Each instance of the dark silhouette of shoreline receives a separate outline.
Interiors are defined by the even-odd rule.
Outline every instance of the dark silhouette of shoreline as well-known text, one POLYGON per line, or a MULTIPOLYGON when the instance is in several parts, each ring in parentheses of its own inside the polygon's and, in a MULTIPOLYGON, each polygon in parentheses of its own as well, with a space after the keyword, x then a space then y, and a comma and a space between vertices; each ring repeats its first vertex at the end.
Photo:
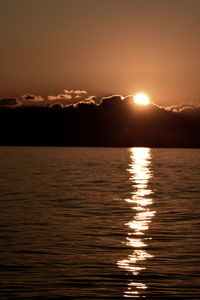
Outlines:
POLYGON ((131 96, 124 98, 117 96, 111 96, 113 97, 103 98, 100 104, 96 104, 92 101, 90 102, 81 102, 75 105, 69 105, 63 108, 60 104, 56 104, 50 107, 26 107, 22 106, 12 107, 0 107, 1 136, 0 134, 0 145, 49 146, 82 146, 105 147, 124 147, 143 146, 149 147, 200 148, 200 108, 187 108, 177 111, 165 109, 154 104, 146 106, 139 106, 133 103, 131 96))

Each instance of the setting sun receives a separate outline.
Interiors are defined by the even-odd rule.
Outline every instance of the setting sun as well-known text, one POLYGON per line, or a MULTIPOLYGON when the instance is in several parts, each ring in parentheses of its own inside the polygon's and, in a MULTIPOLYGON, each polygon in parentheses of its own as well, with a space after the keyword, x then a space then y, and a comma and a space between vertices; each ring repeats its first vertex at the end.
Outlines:
POLYGON ((133 98, 134 102, 139 105, 148 105, 150 102, 150 98, 147 94, 143 93, 139 93, 133 96, 133 98))

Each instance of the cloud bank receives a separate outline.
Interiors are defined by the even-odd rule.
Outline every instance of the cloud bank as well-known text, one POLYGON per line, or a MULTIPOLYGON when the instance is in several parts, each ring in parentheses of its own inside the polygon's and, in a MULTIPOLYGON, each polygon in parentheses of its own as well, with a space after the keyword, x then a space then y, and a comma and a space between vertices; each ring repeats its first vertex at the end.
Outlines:
MULTIPOLYGON (((10 108, 6 105, 1 105, 0 113, 1 127, 5 130, 1 134, 1 144, 8 145, 47 145, 70 146, 99 146, 130 147, 135 146, 158 147, 200 147, 200 106, 192 104, 185 104, 169 107, 161 107, 152 103, 146 106, 139 106, 133 103, 133 96, 122 97, 120 94, 108 97, 103 97, 99 104, 94 102, 95 98, 94 96, 83 97, 86 101, 79 101, 78 103, 66 105, 58 101, 49 105, 41 107, 37 106, 27 107, 17 105, 17 99, 11 100, 1 99, 2 103, 10 103, 10 108), (4 123, 8 124, 5 128, 4 123)), ((75 95, 74 91, 70 90, 63 95, 75 95)), ((81 95, 79 89, 76 95, 81 95)), ((87 94, 81 93, 85 96, 87 94)))

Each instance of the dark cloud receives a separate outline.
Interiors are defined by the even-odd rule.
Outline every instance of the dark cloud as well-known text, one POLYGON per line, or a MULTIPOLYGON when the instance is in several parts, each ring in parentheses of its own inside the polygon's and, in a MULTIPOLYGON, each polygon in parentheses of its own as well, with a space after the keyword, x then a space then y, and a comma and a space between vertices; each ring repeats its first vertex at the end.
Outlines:
POLYGON ((98 105, 96 105, 96 103, 92 100, 90 101, 81 101, 75 104, 74 107, 77 109, 82 109, 87 108, 85 109, 92 107, 92 106, 94 107, 98 107, 98 105))
POLYGON ((101 100, 101 104, 99 104, 103 107, 110 107, 115 106, 119 104, 122 104, 123 98, 121 95, 115 95, 108 97, 103 97, 101 100))
POLYGON ((13 106, 11 107, 15 106, 19 106, 21 104, 19 100, 16 98, 2 98, 4 99, 0 99, 0 106, 13 106))
POLYGON ((60 109, 64 108, 66 106, 62 103, 55 103, 51 104, 48 106, 49 108, 60 109))
POLYGON ((146 106, 140 106, 134 103, 132 95, 124 97, 120 95, 116 95, 108 97, 103 97, 99 104, 95 102, 93 96, 85 101, 81 101, 75 104, 64 105, 59 102, 54 103, 46 107, 17 107, 13 109, 1 109, 0 114, 1 128, 7 121, 10 125, 13 131, 4 130, 1 140, 1 144, 52 145, 79 146, 122 146, 127 147, 136 146, 159 147, 200 147, 200 107, 198 106, 184 104, 168 108, 159 106, 152 103, 146 106))
POLYGON ((44 100, 41 96, 37 96, 32 94, 23 94, 25 95, 21 96, 21 99, 27 101, 39 102, 44 100))

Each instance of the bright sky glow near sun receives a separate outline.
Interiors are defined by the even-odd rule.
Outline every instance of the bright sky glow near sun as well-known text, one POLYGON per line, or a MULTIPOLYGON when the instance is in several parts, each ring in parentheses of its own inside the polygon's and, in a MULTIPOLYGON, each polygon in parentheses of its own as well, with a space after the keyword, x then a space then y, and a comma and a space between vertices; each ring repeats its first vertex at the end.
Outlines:
POLYGON ((66 89, 74 90, 78 89, 87 91, 89 95, 95 95, 99 97, 117 94, 124 96, 132 94, 139 90, 147 90, 154 102, 160 105, 171 105, 191 101, 200 101, 200 87, 199 83, 200 71, 200 62, 199 58, 200 46, 199 32, 200 24, 200 0, 194 0, 66 0, 45 0, 41 1, 29 0, 0 0, 1 71, 0 97, 13 97, 27 93, 38 95, 42 97, 58 93, 66 89))

